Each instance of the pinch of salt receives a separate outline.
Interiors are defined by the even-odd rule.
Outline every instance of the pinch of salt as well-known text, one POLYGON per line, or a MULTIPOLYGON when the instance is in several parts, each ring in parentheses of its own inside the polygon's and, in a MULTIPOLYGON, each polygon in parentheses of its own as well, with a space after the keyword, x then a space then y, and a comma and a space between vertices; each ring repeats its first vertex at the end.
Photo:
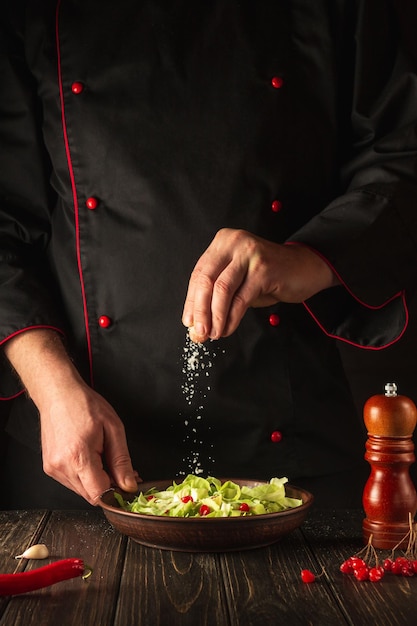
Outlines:
POLYGON ((192 326, 188 328, 188 332, 190 340, 194 343, 198 344, 202 343, 201 340, 205 338, 197 334, 194 328, 194 326, 192 326))

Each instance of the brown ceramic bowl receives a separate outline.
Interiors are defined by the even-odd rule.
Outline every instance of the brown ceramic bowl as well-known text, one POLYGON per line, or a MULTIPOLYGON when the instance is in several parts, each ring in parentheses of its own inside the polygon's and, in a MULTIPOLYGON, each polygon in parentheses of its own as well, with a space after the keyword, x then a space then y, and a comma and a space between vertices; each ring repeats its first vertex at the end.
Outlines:
MULTIPOLYGON (((302 524, 313 501, 313 496, 308 491, 286 484, 286 496, 302 499, 303 504, 298 507, 279 512, 255 516, 216 518, 183 518, 156 516, 127 512, 120 508, 114 497, 114 490, 106 491, 100 498, 99 503, 111 525, 121 533, 146 546, 168 550, 188 552, 225 552, 263 547, 272 544, 302 524)), ((166 489, 173 481, 163 480, 141 483, 140 490, 144 492, 153 487, 159 490, 166 489)), ((240 485, 255 486, 261 484, 261 481, 241 479, 230 479, 240 485)), ((126 499, 132 499, 132 494, 121 494, 126 499)))

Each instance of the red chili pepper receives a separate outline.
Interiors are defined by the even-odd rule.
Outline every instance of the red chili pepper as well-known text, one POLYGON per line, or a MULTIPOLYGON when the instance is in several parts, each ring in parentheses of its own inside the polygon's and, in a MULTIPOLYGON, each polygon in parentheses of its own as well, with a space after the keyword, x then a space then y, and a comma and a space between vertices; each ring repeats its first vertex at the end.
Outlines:
POLYGON ((20 594, 52 585, 58 582, 80 576, 87 577, 91 572, 88 567, 86 570, 83 560, 74 558, 63 559, 39 568, 19 573, 9 574, 0 574, 0 596, 4 596, 20 594))

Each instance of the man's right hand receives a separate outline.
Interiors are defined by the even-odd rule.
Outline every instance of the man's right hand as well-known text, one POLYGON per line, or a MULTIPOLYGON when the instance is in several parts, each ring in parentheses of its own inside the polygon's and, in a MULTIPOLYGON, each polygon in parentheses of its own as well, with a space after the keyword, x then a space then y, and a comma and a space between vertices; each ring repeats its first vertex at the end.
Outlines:
POLYGON ((53 331, 42 329, 27 330, 11 339, 5 345, 5 352, 39 411, 40 415, 43 466, 46 473, 93 504, 97 504, 98 497, 114 483, 125 491, 134 492, 140 479, 132 467, 123 424, 113 409, 104 398, 89 387, 80 376, 66 353, 59 336, 53 331), (109 473, 102 467, 104 458, 109 473))

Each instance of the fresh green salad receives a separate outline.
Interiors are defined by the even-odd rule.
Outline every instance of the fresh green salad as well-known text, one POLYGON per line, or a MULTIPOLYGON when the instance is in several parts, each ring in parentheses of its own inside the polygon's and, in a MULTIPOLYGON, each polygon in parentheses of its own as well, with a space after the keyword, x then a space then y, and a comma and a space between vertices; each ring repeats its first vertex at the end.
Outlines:
POLYGON ((287 477, 279 478, 273 478, 268 482, 253 487, 241 486, 229 480, 222 483, 219 479, 212 477, 203 478, 190 474, 180 483, 173 482, 165 491, 159 491, 154 488, 141 493, 130 502, 125 501, 119 493, 114 494, 119 504, 124 510, 140 514, 188 518, 189 517, 226 517, 249 516, 278 512, 302 505, 302 500, 285 496, 285 485, 288 481, 287 477))

